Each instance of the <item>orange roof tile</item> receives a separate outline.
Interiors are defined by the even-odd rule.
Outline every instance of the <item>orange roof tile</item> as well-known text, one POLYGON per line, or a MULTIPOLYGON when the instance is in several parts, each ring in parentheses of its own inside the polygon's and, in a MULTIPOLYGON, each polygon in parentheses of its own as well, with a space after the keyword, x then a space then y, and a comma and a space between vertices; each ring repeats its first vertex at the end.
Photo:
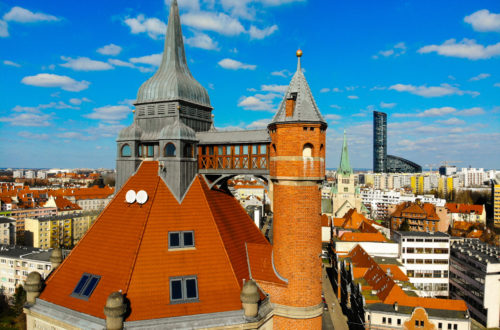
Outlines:
POLYGON ((272 265, 272 246, 269 244, 265 244, 247 243, 248 263, 250 270, 251 274, 251 278, 260 281, 270 282, 275 283, 281 285, 286 285, 286 283, 277 277, 272 265))
POLYGON ((473 213, 478 215, 482 215, 483 211, 483 205, 460 204, 456 203, 446 203, 445 207, 452 213, 457 213, 468 214, 473 213))
POLYGON ((386 242, 387 238, 383 235, 380 233, 372 233, 350 232, 344 232, 340 237, 341 242, 342 241, 363 242, 386 242))
MULTIPOLYGON (((40 299, 104 319, 103 308, 110 292, 121 290, 131 302, 132 309, 127 321, 150 319, 226 311, 241 309, 240 292, 244 280, 250 277, 245 243, 257 243, 257 250, 269 244, 237 201, 223 192, 210 190, 201 176, 195 178, 181 203, 177 201, 158 174, 158 162, 144 161, 134 176, 129 179, 102 213, 91 228, 71 253, 49 278, 40 299), (199 302, 179 304, 169 304, 169 277, 197 275, 199 302), (95 290, 87 301, 70 296, 83 272, 102 276, 95 290), (168 231, 195 231, 195 249, 168 251, 168 231), (145 190, 150 198, 144 205, 125 203, 125 193, 132 189, 136 191, 145 190)), ((270 272, 264 256, 260 259, 252 256, 251 260, 256 272, 264 276, 270 272)), ((255 252, 254 244, 251 252, 255 252)))
POLYGON ((327 215, 323 214, 321 217, 321 226, 324 227, 330 227, 331 221, 329 217, 327 215))

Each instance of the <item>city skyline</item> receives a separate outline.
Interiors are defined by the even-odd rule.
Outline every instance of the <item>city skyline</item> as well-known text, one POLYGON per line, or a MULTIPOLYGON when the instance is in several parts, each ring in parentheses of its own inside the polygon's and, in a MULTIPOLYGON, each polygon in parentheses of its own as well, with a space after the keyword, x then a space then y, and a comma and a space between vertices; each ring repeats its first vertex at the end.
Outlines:
MULTIPOLYGON (((329 125, 327 140, 327 168, 337 168, 339 161, 343 129, 347 130, 353 168, 372 168, 372 110, 388 113, 388 153, 397 154, 423 166, 444 161, 457 161, 457 166, 495 168, 500 160, 500 105, 495 97, 500 90, 500 72, 498 64, 500 53, 500 6, 492 1, 461 2, 436 5, 428 1, 410 1, 403 4, 375 4, 365 1, 344 4, 313 1, 276 0, 203 2, 179 0, 188 61, 192 74, 208 90, 214 110, 216 127, 220 129, 265 128, 277 108, 296 66, 295 50, 300 47, 304 52, 302 64, 313 94, 329 125)), ((132 102, 140 85, 156 70, 162 50, 168 7, 161 1, 151 3, 119 2, 73 4, 1 1, 0 6, 0 44, 5 51, 0 59, 2 74, 0 85, 5 94, 0 103, 1 151, 4 155, 0 167, 113 167, 116 154, 115 141, 118 131, 132 122, 132 102)))

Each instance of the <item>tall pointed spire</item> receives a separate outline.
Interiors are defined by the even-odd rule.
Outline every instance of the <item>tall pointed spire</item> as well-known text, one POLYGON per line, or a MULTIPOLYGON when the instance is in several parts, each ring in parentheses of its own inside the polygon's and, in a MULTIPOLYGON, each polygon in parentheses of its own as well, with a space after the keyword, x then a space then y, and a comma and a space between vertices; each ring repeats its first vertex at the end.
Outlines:
POLYGON ((297 70, 293 76, 284 98, 278 110, 271 123, 284 122, 297 122, 320 123, 326 124, 326 122, 322 116, 317 106, 306 79, 301 68, 301 63, 302 51, 298 50, 295 55, 298 57, 297 70))
POLYGON ((342 149, 341 154, 340 165, 337 172, 343 176, 347 177, 354 173, 353 172, 349 161, 348 148, 346 135, 346 131, 344 130, 343 146, 342 149))
POLYGON ((166 33, 164 51, 160 66, 155 75, 145 82, 139 90, 137 98, 136 104, 163 101, 178 100, 182 100, 210 107, 210 101, 207 91, 203 88, 199 82, 195 80, 191 74, 187 64, 184 46, 178 6, 176 0, 173 0, 171 3, 167 29, 166 33))

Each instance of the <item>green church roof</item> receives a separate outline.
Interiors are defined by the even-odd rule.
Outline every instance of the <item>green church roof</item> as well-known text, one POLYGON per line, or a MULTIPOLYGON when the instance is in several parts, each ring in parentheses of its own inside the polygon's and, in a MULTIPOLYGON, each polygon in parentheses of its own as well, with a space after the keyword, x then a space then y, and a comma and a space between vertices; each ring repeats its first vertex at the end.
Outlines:
POLYGON ((343 145, 341 155, 340 165, 337 172, 341 175, 345 177, 348 177, 353 174, 353 170, 350 166, 348 151, 347 140, 345 131, 344 130, 344 134, 343 145))

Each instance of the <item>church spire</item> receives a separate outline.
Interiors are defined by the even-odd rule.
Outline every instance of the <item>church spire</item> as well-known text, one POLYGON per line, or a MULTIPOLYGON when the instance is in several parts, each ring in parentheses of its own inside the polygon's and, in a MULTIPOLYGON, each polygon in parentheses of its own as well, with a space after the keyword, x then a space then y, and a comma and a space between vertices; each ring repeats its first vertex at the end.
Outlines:
POLYGON ((306 79, 301 68, 301 58, 303 53, 300 49, 295 53, 298 58, 297 66, 297 70, 292 79, 278 110, 271 123, 295 123, 299 122, 314 123, 321 123, 326 125, 326 122, 322 116, 317 106, 306 79))
POLYGON ((337 172, 343 176, 347 177, 354 173, 353 172, 349 161, 348 148, 346 135, 346 131, 344 129, 344 134, 342 151, 341 154, 340 165, 337 172))
POLYGON ((178 6, 177 0, 172 0, 170 10, 165 40, 164 50, 160 66, 154 76, 145 82, 139 90, 137 98, 137 104, 144 103, 163 101, 182 100, 201 105, 211 107, 209 97, 207 91, 202 87, 200 83, 193 78, 187 64, 184 46, 178 6))

